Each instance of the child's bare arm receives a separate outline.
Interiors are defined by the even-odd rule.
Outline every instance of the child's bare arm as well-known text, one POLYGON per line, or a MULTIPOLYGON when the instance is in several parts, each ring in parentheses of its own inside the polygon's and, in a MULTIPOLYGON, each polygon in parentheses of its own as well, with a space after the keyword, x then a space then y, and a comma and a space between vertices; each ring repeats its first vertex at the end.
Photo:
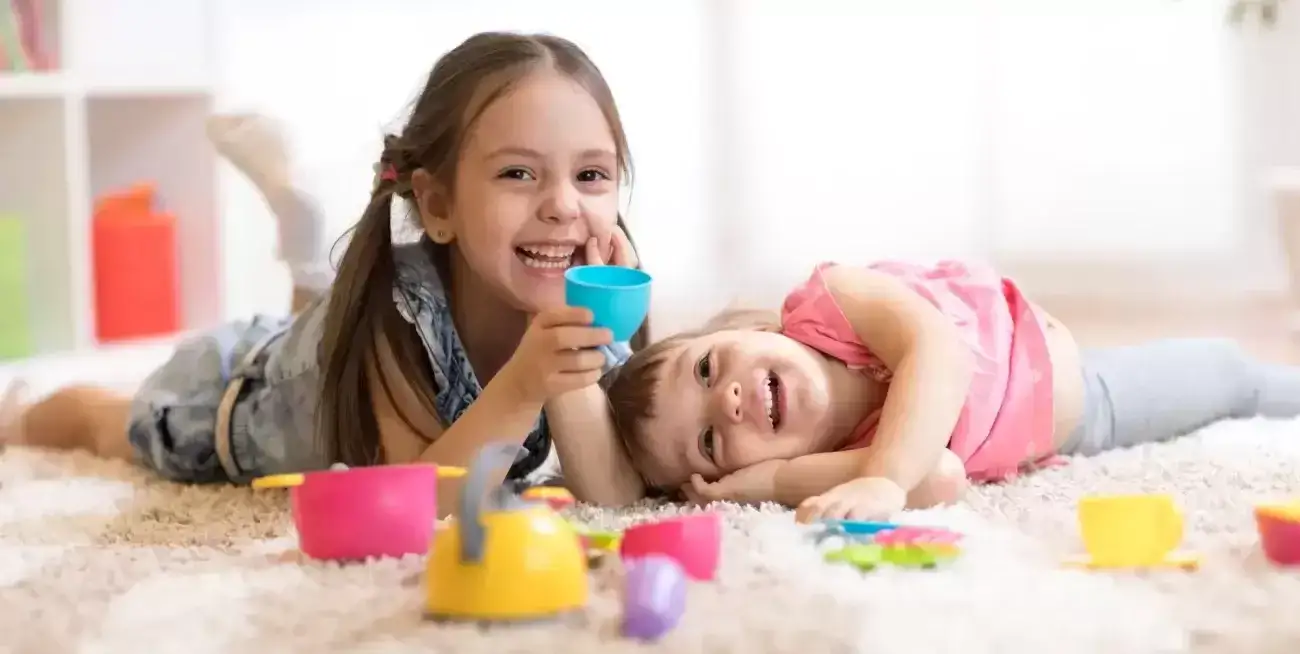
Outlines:
POLYGON ((774 500, 786 506, 797 506, 807 499, 822 494, 841 484, 862 476, 866 458, 865 450, 853 450, 810 454, 786 461, 776 472, 774 480, 774 500))
MULTIPOLYGON (((694 479, 682 489, 689 499, 704 502, 718 500, 757 503, 771 501, 792 507, 799 507, 807 500, 821 495, 840 485, 860 478, 867 454, 865 449, 811 454, 788 460, 770 460, 747 467, 711 483, 694 479)), ((922 482, 907 495, 907 506, 915 509, 958 500, 966 489, 965 472, 959 458, 951 452, 944 450, 935 468, 929 471, 922 482)))
POLYGON ((621 506, 645 497, 645 488, 617 435, 604 392, 597 384, 556 396, 545 405, 546 416, 561 465, 566 485, 579 501, 609 506, 621 506))
POLYGON ((826 270, 824 280, 860 340, 894 373, 873 443, 866 450, 858 474, 864 477, 889 478, 905 491, 914 489, 936 465, 963 408, 972 375, 972 354, 949 319, 922 297, 892 277, 861 267, 839 266, 826 270))
MULTIPOLYGON (((482 444, 494 441, 522 442, 532 428, 542 405, 519 402, 501 389, 490 385, 451 427, 444 428, 435 415, 423 405, 416 392, 401 374, 390 346, 381 338, 377 343, 377 354, 367 367, 371 405, 387 463, 429 462, 444 465, 467 466, 482 444)), ((456 513, 462 479, 439 480, 439 517, 456 513)), ((505 469, 492 472, 491 485, 499 484, 506 473, 505 469)))

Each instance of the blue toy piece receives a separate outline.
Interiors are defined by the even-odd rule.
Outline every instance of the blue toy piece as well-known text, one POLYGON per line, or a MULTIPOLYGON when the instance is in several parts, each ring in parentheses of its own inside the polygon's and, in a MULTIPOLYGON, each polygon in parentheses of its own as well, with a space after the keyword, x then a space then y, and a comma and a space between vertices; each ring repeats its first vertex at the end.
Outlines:
POLYGON ((586 307, 592 312, 594 326, 608 328, 611 332, 615 342, 629 341, 645 320, 649 309, 652 279, 649 274, 641 270, 620 266, 585 265, 569 268, 565 273, 565 296, 567 305, 586 307))
POLYGON ((884 531, 896 530, 901 525, 889 522, 867 521, 840 520, 833 522, 838 522, 840 528, 846 533, 852 535, 872 535, 884 531))
POLYGON ((857 542, 868 542, 875 534, 896 529, 901 525, 886 522, 840 520, 825 520, 820 523, 821 530, 814 534, 815 542, 819 544, 828 538, 835 537, 840 537, 857 542))

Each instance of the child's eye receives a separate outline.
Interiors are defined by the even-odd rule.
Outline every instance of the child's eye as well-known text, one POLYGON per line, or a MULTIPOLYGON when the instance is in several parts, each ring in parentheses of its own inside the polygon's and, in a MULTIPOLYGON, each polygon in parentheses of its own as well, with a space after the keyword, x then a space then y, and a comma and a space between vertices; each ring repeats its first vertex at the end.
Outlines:
POLYGON ((605 172, 598 169, 588 169, 579 173, 577 177, 578 181, 585 183, 588 183, 612 179, 605 172))
POLYGON ((711 352, 706 352, 697 362, 695 366, 695 370, 697 377, 707 385, 711 375, 711 364, 710 360, 711 352))
POLYGON ((506 179, 510 179, 522 181, 530 181, 535 179, 535 177, 531 172, 526 169, 520 168, 512 168, 502 171, 498 176, 499 178, 506 179))
POLYGON ((699 439, 699 448, 700 452, 705 459, 711 463, 714 463, 714 429, 710 427, 701 432, 699 439))

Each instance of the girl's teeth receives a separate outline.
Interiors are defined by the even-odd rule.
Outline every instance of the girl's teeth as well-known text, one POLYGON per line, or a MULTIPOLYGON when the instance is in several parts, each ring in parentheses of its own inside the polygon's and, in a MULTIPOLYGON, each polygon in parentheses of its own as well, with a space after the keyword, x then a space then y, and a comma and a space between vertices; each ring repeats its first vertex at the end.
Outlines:
POLYGON ((521 246, 520 249, 532 255, 550 258, 566 258, 572 256, 576 249, 576 246, 546 245, 548 246, 521 246))
POLYGON ((570 267, 573 262, 573 256, 576 250, 575 246, 522 246, 517 249, 520 260, 527 266, 536 268, 559 269, 570 267))
POLYGON ((765 387, 765 406, 768 418, 770 423, 775 427, 775 406, 773 381, 770 377, 766 380, 765 387))

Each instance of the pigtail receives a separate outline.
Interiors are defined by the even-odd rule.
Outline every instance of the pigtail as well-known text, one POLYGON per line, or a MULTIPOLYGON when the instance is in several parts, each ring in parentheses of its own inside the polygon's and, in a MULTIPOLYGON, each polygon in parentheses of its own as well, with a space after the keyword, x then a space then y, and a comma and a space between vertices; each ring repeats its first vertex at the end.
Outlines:
POLYGON ((409 174, 400 160, 397 137, 388 136, 374 182, 371 200, 351 232, 351 238, 339 263, 324 322, 318 357, 322 373, 317 431, 330 461, 356 466, 380 463, 381 453, 377 421, 373 410, 371 381, 377 377, 391 401, 391 386, 380 362, 381 344, 387 344, 402 375, 409 380, 427 379, 423 384, 411 382, 410 386, 425 391, 418 393, 432 409, 431 375, 416 364, 424 359, 418 337, 397 311, 392 293, 396 276, 391 209, 394 196, 409 195, 409 174))

